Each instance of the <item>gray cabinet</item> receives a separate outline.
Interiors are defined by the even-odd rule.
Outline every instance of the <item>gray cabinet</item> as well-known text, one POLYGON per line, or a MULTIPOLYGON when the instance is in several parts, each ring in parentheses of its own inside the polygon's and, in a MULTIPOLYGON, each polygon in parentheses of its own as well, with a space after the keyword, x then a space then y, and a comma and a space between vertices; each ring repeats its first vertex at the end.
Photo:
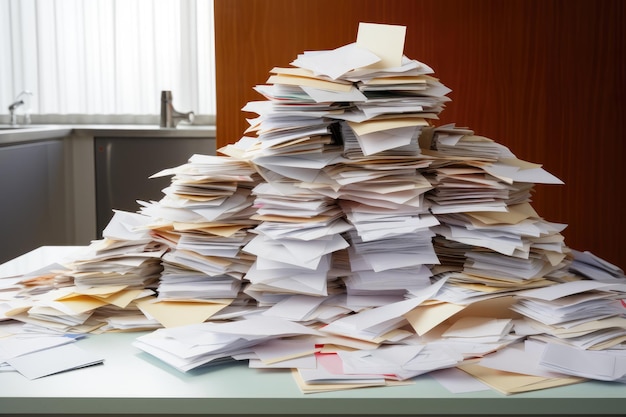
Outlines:
POLYGON ((102 238, 102 231, 112 218, 114 209, 136 212, 140 207, 136 200, 149 201, 158 201, 164 196, 162 190, 170 184, 171 176, 149 179, 150 176, 166 168, 170 168, 186 163, 193 154, 216 154, 215 138, 201 137, 128 137, 120 136, 118 137, 94 137, 94 148, 96 195, 96 236, 102 238))
POLYGON ((0 146, 0 263, 8 260, 43 245, 64 245, 68 243, 67 221, 68 223, 67 199, 65 183, 65 156, 63 139, 57 139, 0 146))

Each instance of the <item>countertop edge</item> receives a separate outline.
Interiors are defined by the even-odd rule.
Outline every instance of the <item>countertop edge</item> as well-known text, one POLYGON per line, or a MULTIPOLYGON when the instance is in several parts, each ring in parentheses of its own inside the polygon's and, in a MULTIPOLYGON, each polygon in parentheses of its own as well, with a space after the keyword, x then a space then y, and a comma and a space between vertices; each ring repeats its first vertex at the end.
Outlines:
POLYGON ((140 137, 160 137, 215 138, 217 128, 213 125, 194 125, 172 128, 162 128, 156 125, 141 125, 137 124, 129 125, 114 124, 116 125, 41 125, 19 126, 15 128, 5 128, 0 131, 0 146, 65 137, 71 135, 90 137, 102 136, 111 137, 121 137, 125 136, 140 137))

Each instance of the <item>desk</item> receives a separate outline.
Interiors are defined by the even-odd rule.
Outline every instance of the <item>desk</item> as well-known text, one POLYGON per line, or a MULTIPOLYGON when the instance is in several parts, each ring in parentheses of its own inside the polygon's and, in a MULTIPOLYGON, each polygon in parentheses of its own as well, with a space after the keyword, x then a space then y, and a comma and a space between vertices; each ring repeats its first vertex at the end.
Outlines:
MULTIPOLYGON (((492 390, 462 394, 452 394, 427 374, 417 377, 412 385, 380 388, 366 388, 317 394, 302 394, 288 371, 250 369, 245 362, 234 362, 183 373, 132 346, 132 341, 144 332, 92 334, 76 344, 105 358, 103 364, 58 374, 31 381, 16 372, 0 372, 0 415, 104 415, 199 415, 222 414, 246 415, 257 414, 347 414, 360 415, 511 414, 623 414, 626 410, 626 385, 597 381, 507 396, 492 390)), ((31 254, 37 262, 44 262, 44 254, 63 253, 49 248, 40 248, 31 254)), ((10 266, 5 264, 0 266, 0 278, 10 266)))

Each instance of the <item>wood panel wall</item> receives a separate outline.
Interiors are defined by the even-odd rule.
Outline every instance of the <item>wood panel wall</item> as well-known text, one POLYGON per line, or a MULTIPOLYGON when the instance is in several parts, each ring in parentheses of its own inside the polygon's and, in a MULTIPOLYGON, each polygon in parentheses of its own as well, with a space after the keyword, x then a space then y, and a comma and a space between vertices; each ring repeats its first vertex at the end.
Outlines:
POLYGON ((589 251, 626 269, 626 235, 624 201, 626 174, 624 121, 626 114, 626 66, 624 61, 626 37, 626 2, 622 0, 233 0, 215 0, 217 107, 217 147, 238 141, 248 126, 241 108, 249 101, 262 99, 251 87, 265 82, 272 66, 286 66, 304 50, 332 49, 355 41, 359 22, 398 24, 408 27, 404 55, 428 64, 442 82, 453 91, 448 95, 452 100, 440 116, 439 124, 454 122, 509 147, 518 158, 543 164, 544 168, 564 181, 566 185, 537 185, 532 205, 545 220, 569 225, 563 233, 569 248, 589 251))

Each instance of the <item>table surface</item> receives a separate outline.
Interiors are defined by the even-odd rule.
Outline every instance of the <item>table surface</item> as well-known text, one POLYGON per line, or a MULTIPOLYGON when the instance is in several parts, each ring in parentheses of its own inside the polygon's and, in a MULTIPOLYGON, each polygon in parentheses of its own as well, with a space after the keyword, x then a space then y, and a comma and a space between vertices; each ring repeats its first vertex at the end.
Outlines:
MULTIPOLYGON (((626 411, 626 384, 594 381, 506 396, 494 390, 455 394, 451 393, 428 374, 414 378, 414 384, 402 386, 365 388, 303 395, 288 370, 249 369, 245 360, 197 369, 184 373, 174 368, 133 346, 132 342, 145 332, 118 333, 92 334, 76 342, 78 346, 105 358, 102 364, 30 380, 16 372, 0 372, 0 415, 37 414, 41 415, 68 414, 148 414, 152 415, 253 414, 357 414, 361 415, 478 414, 622 414, 626 411)), ((45 247, 32 252, 32 266, 45 263, 52 255, 71 252, 75 247, 60 249, 45 247)), ((27 255, 0 266, 0 277, 28 268, 27 255)))

